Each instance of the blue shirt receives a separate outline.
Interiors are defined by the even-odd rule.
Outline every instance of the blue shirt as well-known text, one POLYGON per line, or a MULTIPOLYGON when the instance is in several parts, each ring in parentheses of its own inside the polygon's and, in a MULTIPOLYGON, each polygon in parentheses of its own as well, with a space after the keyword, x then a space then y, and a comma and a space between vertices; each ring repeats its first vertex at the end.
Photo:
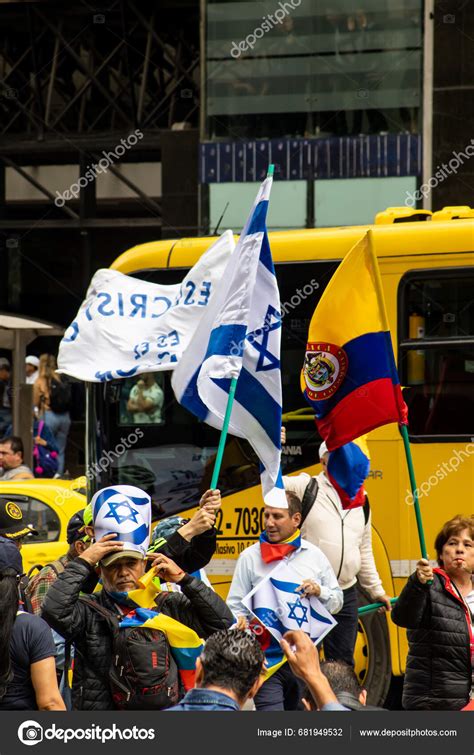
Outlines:
POLYGON ((229 696, 220 692, 203 688, 194 688, 186 693, 185 697, 174 707, 167 709, 169 711, 187 711, 198 710, 221 711, 239 711, 240 708, 237 702, 229 696))

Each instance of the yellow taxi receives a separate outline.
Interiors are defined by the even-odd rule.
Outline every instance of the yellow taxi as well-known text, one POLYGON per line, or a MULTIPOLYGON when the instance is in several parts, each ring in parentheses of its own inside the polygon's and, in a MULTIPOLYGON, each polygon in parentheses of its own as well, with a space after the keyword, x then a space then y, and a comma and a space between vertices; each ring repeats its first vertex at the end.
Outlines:
POLYGON ((68 551, 66 532, 69 519, 78 511, 86 507, 85 486, 85 478, 78 478, 74 480, 38 479, 0 482, 0 495, 17 504, 21 508, 25 525, 30 525, 37 531, 24 539, 21 551, 24 569, 26 573, 35 565, 39 564, 43 565, 57 559, 68 551))

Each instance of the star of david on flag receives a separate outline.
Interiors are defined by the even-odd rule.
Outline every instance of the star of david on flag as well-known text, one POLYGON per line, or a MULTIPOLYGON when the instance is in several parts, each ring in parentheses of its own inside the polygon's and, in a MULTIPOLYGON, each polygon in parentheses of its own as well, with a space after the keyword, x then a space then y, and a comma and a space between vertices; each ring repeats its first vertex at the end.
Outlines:
POLYGON ((286 632, 292 630, 301 630, 308 634, 312 641, 319 644, 337 623, 333 617, 316 597, 305 598, 295 591, 302 581, 292 567, 282 561, 244 598, 242 602, 256 618, 266 627, 273 637, 279 643, 286 632))
POLYGON ((200 419, 222 430, 232 378, 238 378, 229 427, 229 433, 248 440, 261 461, 261 478, 264 500, 267 505, 288 508, 280 471, 282 396, 280 364, 281 321, 280 300, 266 228, 266 221, 272 178, 268 176, 260 188, 246 224, 224 272, 221 283, 180 362, 173 373, 172 384, 177 400, 200 419))
POLYGON ((145 556, 149 544, 151 520, 151 497, 137 487, 125 485, 117 485, 105 488, 97 492, 93 497, 91 503, 95 537, 97 541, 107 534, 113 533, 117 534, 117 540, 124 542, 124 555, 128 551, 138 551, 141 555, 145 556))

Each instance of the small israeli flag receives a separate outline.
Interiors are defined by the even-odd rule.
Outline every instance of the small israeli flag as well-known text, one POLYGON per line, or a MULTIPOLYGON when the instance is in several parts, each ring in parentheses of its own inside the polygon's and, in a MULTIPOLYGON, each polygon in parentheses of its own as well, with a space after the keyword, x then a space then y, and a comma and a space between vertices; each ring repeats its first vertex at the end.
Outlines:
POLYGON ((301 580, 293 569, 284 562, 280 562, 242 601, 249 610, 268 630, 279 643, 286 631, 295 630, 303 630, 313 642, 318 643, 328 634, 337 623, 333 617, 316 597, 304 598, 295 590, 301 585, 301 580))
POLYGON ((99 540, 105 535, 113 533, 117 534, 117 539, 125 543, 124 550, 139 552, 144 558, 148 548, 150 537, 151 515, 151 499, 149 495, 135 486, 117 485, 104 488, 97 492, 93 497, 91 502, 95 539, 99 540))
POLYGON ((266 228, 266 221, 272 178, 268 177, 261 185, 249 217, 225 270, 220 285, 172 377, 172 384, 177 400, 200 419, 217 428, 222 429, 232 377, 238 379, 229 427, 229 432, 250 442, 261 462, 261 478, 264 500, 267 505, 288 508, 280 471, 282 398, 280 362, 281 318, 279 294, 266 228))

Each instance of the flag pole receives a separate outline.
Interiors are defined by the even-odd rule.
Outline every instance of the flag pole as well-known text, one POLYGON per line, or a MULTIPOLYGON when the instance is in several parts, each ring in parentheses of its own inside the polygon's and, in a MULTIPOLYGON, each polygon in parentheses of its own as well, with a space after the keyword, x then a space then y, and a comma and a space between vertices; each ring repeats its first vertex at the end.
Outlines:
MULTIPOLYGON (((223 425, 220 436, 218 448, 211 481, 210 488, 212 490, 216 489, 221 466, 223 458, 230 420, 238 379, 238 377, 233 377, 230 384, 229 393, 223 425)), ((274 164, 269 164, 267 172, 267 178, 274 176, 274 164)))
POLYGON ((229 393, 223 425, 219 441, 218 449, 214 466, 210 487, 211 490, 216 489, 224 452, 226 441, 235 394, 238 378, 233 377, 230 384, 229 393))
MULTIPOLYGON (((412 494, 422 558, 427 559, 427 554, 424 533, 421 511, 418 496, 418 491, 415 478, 415 474, 411 451, 408 434, 407 425, 403 424, 398 424, 403 441, 412 494)), ((369 253, 372 261, 375 284, 375 288, 384 329, 388 332, 390 331, 386 310, 380 273, 374 247, 372 231, 368 230, 367 235, 369 253)))

